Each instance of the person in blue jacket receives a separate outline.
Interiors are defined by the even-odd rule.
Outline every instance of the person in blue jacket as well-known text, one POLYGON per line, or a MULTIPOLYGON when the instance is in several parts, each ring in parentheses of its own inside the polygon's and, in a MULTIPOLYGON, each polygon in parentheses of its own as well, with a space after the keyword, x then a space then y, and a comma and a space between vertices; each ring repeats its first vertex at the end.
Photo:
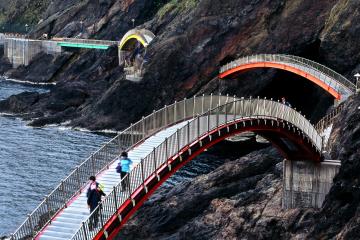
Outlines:
POLYGON ((120 177, 122 181, 122 191, 124 191, 128 188, 129 184, 129 182, 128 173, 130 172, 132 163, 133 163, 131 159, 128 158, 128 153, 126 152, 122 152, 120 157, 120 161, 116 169, 117 169, 117 172, 120 172, 120 177))
POLYGON ((103 191, 102 187, 103 185, 97 182, 95 176, 90 176, 89 181, 90 179, 90 184, 86 194, 88 207, 90 210, 90 214, 93 213, 90 219, 89 220, 89 230, 91 231, 95 228, 97 227, 99 214, 99 208, 97 208, 97 207, 101 201, 101 197, 106 195, 103 191))

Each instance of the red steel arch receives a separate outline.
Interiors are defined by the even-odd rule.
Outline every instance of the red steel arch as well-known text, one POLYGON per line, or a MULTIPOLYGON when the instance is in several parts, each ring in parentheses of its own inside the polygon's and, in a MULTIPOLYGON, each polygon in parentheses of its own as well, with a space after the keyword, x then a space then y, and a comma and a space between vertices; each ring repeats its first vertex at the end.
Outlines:
POLYGON ((282 120, 278 121, 274 119, 245 118, 247 119, 240 119, 222 126, 203 135, 199 138, 186 146, 177 154, 169 158, 166 163, 158 167, 157 171, 152 174, 140 187, 131 194, 131 198, 124 202, 116 212, 105 225, 102 231, 97 234, 94 239, 98 240, 113 239, 118 233, 122 227, 128 220, 140 207, 157 189, 164 182, 172 175, 187 163, 206 149, 227 138, 242 132, 251 131, 259 134, 271 141, 284 157, 293 160, 306 160, 320 162, 322 159, 321 153, 316 150, 315 146, 311 143, 310 139, 297 128, 291 124, 282 120), (156 172, 159 177, 156 176, 156 172))
POLYGON ((333 88, 326 84, 322 81, 316 77, 311 74, 297 68, 282 63, 270 62, 258 62, 254 63, 250 63, 241 65, 228 70, 224 72, 219 75, 220 78, 224 78, 232 75, 236 73, 240 73, 250 69, 261 68, 274 68, 283 70, 291 72, 303 77, 313 82, 325 90, 333 96, 338 100, 342 99, 341 98, 341 94, 333 88))

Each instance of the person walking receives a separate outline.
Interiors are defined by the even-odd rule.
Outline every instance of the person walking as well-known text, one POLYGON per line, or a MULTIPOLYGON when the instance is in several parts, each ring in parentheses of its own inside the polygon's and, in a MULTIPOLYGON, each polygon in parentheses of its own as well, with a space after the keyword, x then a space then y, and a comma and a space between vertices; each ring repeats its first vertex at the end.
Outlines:
POLYGON ((120 177, 121 181, 122 191, 125 191, 129 186, 129 178, 128 173, 130 172, 132 163, 133 163, 131 159, 129 158, 128 157, 128 153, 126 152, 122 152, 120 156, 120 160, 116 169, 119 174, 120 172, 120 177))
POLYGON ((87 203, 88 207, 90 210, 90 214, 92 214, 89 220, 89 230, 91 231, 97 227, 99 215, 99 208, 97 208, 97 207, 101 201, 101 197, 106 195, 103 191, 103 185, 97 182, 96 181, 96 177, 94 176, 90 176, 89 181, 90 179, 90 185, 87 191, 87 203))
POLYGON ((285 97, 282 97, 281 99, 281 103, 287 106, 291 107, 291 104, 290 103, 286 101, 285 97))

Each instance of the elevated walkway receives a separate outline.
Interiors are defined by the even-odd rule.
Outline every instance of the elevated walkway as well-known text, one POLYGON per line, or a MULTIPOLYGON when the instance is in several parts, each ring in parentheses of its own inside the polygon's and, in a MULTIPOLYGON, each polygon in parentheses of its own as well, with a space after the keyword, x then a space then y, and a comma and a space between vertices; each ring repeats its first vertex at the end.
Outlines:
POLYGON ((262 68, 276 68, 295 73, 313 82, 324 89, 338 100, 343 101, 356 92, 356 87, 354 83, 350 81, 340 74, 320 64, 310 60, 296 56, 277 54, 260 54, 258 55, 246 56, 233 61, 221 67, 219 78, 225 78, 249 69, 262 68))
POLYGON ((262 136, 274 144, 287 159, 296 160, 305 160, 317 162, 322 160, 323 139, 312 124, 292 108, 275 101, 263 99, 241 99, 225 96, 204 96, 182 100, 153 113, 122 132, 90 157, 72 172, 30 215, 14 234, 11 239, 21 239, 25 237, 35 237, 35 239, 100 239, 113 238, 127 220, 158 187, 175 172, 198 154, 220 141, 242 132, 252 131, 262 136), (89 216, 87 212, 85 195, 88 177, 97 173, 97 180, 105 184, 107 196, 99 209, 99 226, 93 230, 89 229, 89 216), (115 171, 116 157, 124 150, 129 151, 129 155, 135 162, 132 170, 129 175, 130 185, 128 191, 121 191, 119 176, 115 171))
POLYGON ((84 39, 70 38, 53 38, 52 40, 57 42, 57 45, 63 47, 77 48, 96 49, 105 50, 109 48, 110 46, 119 44, 115 41, 101 40, 84 39))

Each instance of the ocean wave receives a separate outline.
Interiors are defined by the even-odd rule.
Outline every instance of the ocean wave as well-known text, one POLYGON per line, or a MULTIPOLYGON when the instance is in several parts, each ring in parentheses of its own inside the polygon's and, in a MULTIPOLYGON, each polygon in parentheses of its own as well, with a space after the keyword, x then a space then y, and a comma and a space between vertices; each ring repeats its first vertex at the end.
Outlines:
POLYGON ((56 84, 55 82, 51 83, 34 82, 22 80, 14 79, 13 78, 9 78, 6 76, 1 76, 1 77, 3 80, 17 83, 32 85, 43 86, 55 86, 56 84))

